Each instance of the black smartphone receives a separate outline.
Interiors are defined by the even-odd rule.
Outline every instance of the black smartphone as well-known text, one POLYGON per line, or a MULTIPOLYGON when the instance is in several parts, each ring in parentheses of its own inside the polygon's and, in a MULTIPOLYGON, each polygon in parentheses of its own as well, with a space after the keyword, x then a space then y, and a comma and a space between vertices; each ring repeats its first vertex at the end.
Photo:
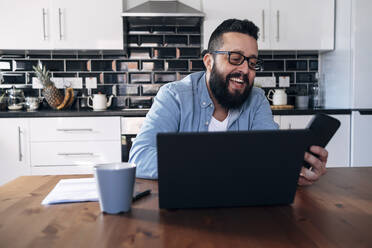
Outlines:
MULTIPOLYGON (((309 123, 307 127, 310 131, 311 143, 310 145, 315 145, 323 147, 327 147, 326 146, 334 135, 340 126, 341 124, 339 120, 328 115, 324 114, 316 114, 309 123)), ((305 167, 309 168, 310 166, 306 161, 305 163, 305 167)), ((316 155, 312 153, 313 155, 318 156, 316 155)))

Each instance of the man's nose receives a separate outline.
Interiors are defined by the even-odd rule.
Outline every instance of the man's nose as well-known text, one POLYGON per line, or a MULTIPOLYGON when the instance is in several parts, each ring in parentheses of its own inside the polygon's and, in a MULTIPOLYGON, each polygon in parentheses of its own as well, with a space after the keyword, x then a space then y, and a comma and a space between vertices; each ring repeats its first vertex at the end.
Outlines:
POLYGON ((239 64, 239 68, 244 74, 248 74, 250 71, 251 70, 248 65, 248 61, 246 58, 240 66, 239 64))

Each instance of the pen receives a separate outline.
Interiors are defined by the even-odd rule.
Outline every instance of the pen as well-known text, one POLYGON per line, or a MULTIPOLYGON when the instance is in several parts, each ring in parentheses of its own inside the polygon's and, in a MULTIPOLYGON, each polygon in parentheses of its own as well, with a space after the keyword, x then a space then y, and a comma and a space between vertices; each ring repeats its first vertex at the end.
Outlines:
POLYGON ((151 192, 150 188, 149 190, 146 190, 142 192, 138 193, 133 197, 132 202, 133 202, 140 199, 141 198, 145 196, 150 194, 151 192))

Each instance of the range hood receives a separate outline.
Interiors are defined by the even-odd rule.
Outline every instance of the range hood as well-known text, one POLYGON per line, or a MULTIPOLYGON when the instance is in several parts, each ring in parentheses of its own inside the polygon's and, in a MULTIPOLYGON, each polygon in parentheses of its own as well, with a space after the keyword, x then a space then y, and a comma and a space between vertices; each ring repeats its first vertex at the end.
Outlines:
POLYGON ((149 1, 127 10, 122 13, 122 16, 127 19, 130 24, 135 25, 196 25, 206 15, 200 11, 182 3, 177 1, 149 1))

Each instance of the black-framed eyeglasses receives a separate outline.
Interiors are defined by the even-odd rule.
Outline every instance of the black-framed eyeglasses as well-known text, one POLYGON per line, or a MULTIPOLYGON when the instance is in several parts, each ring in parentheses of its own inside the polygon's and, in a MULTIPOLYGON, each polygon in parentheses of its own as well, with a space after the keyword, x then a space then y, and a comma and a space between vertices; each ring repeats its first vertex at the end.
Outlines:
POLYGON ((245 59, 247 61, 248 65, 249 68, 256 71, 260 71, 262 68, 263 64, 263 60, 253 56, 249 57, 247 57, 242 54, 238 52, 230 51, 212 51, 209 53, 214 54, 228 54, 228 60, 230 64, 238 66, 244 63, 245 59))

